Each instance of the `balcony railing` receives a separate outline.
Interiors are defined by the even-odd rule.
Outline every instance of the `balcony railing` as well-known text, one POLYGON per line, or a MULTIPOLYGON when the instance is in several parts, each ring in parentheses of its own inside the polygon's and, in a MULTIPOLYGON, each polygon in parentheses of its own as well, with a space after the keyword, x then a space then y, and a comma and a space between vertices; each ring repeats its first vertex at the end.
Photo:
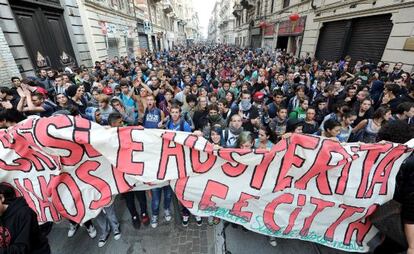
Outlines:
POLYGON ((233 8, 233 12, 232 12, 234 16, 239 17, 240 17, 244 8, 243 7, 241 4, 235 4, 233 8))
POLYGON ((255 6, 255 4, 253 0, 241 0, 240 3, 244 9, 249 9, 255 6))
POLYGON ((173 11, 173 7, 170 1, 171 0, 164 0, 163 5, 163 11, 167 14, 172 12, 173 11))

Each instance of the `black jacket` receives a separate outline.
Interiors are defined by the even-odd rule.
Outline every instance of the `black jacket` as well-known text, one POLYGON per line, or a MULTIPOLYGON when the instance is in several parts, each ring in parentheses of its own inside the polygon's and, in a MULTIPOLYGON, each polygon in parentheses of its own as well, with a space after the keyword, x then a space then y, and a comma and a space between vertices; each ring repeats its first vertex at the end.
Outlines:
POLYGON ((0 218, 0 254, 15 254, 19 253, 42 254, 50 254, 50 249, 47 238, 46 238, 40 233, 36 214, 27 204, 24 198, 18 198, 9 204, 8 208, 0 218))
POLYGON ((414 224, 414 155, 412 154, 407 158, 401 166, 398 174, 396 180, 396 190, 394 195, 394 199, 398 201, 402 204, 402 209, 401 214, 403 222, 409 224, 414 224))

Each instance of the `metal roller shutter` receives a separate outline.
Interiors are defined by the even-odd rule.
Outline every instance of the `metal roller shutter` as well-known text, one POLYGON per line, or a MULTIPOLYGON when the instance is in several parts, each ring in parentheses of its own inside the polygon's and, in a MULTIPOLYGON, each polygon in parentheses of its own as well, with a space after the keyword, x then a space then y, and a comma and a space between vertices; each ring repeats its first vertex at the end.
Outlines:
POLYGON ((316 55, 317 59, 330 61, 337 60, 343 56, 343 52, 344 44, 346 33, 346 28, 348 21, 346 20, 324 23, 321 29, 318 41, 316 55))
POLYGON ((135 58, 134 47, 134 40, 132 38, 128 38, 127 43, 128 49, 127 53, 128 51, 128 56, 130 59, 134 59, 135 58))
POLYGON ((118 42, 116 38, 108 38, 108 49, 107 47, 108 58, 111 59, 115 57, 115 56, 119 56, 118 46, 118 42))
POLYGON ((348 46, 347 54, 351 56, 353 61, 354 62, 358 60, 369 60, 376 63, 381 60, 382 56, 388 40, 393 24, 391 20, 391 13, 386 15, 382 15, 360 18, 353 20, 352 30, 352 34, 350 42, 348 46))
POLYGON ((261 36, 259 35, 252 35, 251 38, 251 45, 253 49, 261 48, 261 36))
POLYGON ((139 41, 139 48, 145 49, 149 49, 149 47, 148 38, 146 34, 142 34, 140 33, 138 37, 139 41))

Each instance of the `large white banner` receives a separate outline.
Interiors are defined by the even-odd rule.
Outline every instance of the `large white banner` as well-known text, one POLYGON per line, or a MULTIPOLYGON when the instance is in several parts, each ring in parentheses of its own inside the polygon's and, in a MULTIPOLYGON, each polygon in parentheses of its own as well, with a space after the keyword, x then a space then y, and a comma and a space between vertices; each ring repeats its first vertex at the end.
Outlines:
POLYGON ((145 130, 140 127, 106 128, 79 117, 57 116, 39 119, 31 118, 8 130, 1 132, 0 171, 1 181, 13 185, 37 213, 39 221, 58 221, 64 217, 81 223, 97 216, 101 208, 109 204, 114 195, 136 189, 147 189, 170 184, 180 202, 194 214, 205 216, 214 216, 242 225, 248 229, 265 235, 306 240, 343 250, 361 252, 369 251, 367 243, 378 233, 367 218, 380 205, 393 198, 395 178, 401 164, 413 150, 401 144, 360 144, 356 143, 342 144, 332 140, 310 135, 293 135, 275 145, 271 151, 259 150, 224 149, 214 150, 212 145, 202 138, 187 133, 158 130, 145 130))

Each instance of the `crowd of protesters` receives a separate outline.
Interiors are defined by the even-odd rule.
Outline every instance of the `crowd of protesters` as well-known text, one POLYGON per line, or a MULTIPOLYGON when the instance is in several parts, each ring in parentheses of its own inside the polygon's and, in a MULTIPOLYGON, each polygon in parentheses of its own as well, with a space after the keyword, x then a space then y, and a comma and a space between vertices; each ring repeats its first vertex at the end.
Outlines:
MULTIPOLYGON (((271 149, 276 142, 294 133, 319 135, 343 142, 355 142, 376 143, 383 127, 393 121, 408 127, 410 131, 414 121, 414 73, 404 72, 402 63, 395 64, 391 70, 389 63, 354 59, 349 56, 335 61, 319 61, 307 55, 301 58, 294 57, 281 51, 269 54, 258 49, 252 50, 220 45, 196 45, 191 47, 178 47, 170 51, 147 53, 136 59, 121 57, 97 62, 90 68, 83 66, 61 70, 41 69, 36 77, 11 78, 11 84, 0 88, 0 127, 7 128, 31 115, 47 117, 57 114, 64 114, 84 117, 99 124, 115 127, 140 125, 146 128, 158 128, 195 133, 206 138, 218 148, 271 149)), ((163 211, 164 221, 171 221, 170 205, 173 193, 169 186, 151 190, 151 213, 148 212, 146 191, 140 191, 123 194, 134 227, 139 228, 141 223, 156 228, 159 222, 160 198, 164 196, 163 211), (135 205, 135 196, 141 205, 139 214, 135 205)), ((111 232, 116 240, 122 236, 113 206, 109 206, 92 222, 84 223, 92 239, 98 234, 93 224, 99 228, 98 247, 104 246, 111 232)), ((190 212, 183 207, 182 214, 182 226, 188 226, 190 212)), ((80 226, 71 221, 67 237, 72 237, 80 226)), ((405 141, 411 138, 412 132, 408 131, 399 141, 405 141)), ((220 221, 216 218, 209 218, 208 223, 212 225, 220 221)), ((202 225, 202 217, 195 216, 197 225, 202 225)), ((276 246, 276 240, 270 237, 270 243, 276 246)))

